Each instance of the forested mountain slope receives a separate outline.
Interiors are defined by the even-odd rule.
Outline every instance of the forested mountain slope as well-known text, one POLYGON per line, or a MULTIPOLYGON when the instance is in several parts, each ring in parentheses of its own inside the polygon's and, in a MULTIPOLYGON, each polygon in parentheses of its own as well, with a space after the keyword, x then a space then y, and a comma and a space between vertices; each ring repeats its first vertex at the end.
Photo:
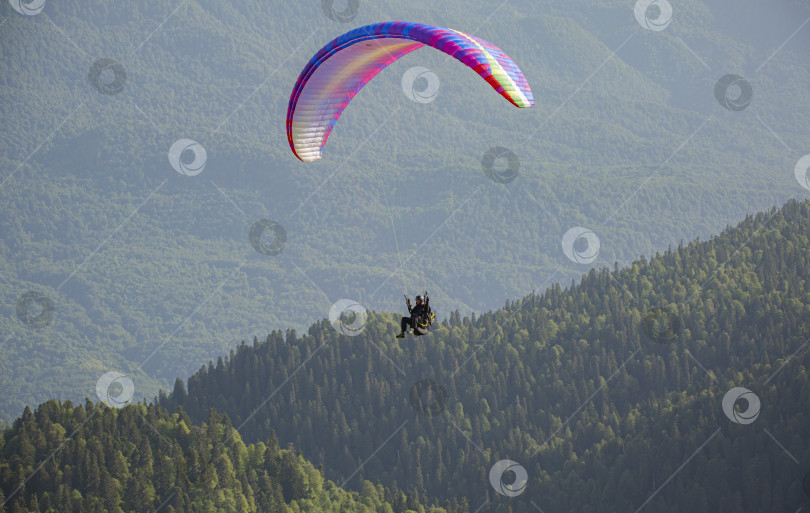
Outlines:
POLYGON ((212 411, 204 423, 196 425, 183 413, 170 415, 158 406, 131 405, 119 410, 88 402, 84 405, 48 401, 33 412, 28 408, 11 428, 0 434, 0 513, 162 512, 283 513, 313 512, 401 513, 408 511, 423 513, 467 513, 467 505, 448 502, 448 509, 423 506, 416 494, 390 490, 369 482, 359 483, 360 493, 348 492, 323 478, 321 472, 290 449, 281 449, 273 433, 265 442, 246 445, 225 416, 212 411))
POLYGON ((810 379, 807 348, 810 335, 810 202, 789 201, 783 208, 751 216, 711 240, 684 245, 621 269, 595 269, 566 289, 556 286, 480 316, 462 317, 455 312, 426 337, 396 340, 396 322, 391 314, 371 314, 363 332, 353 337, 342 335, 326 321, 313 325, 306 334, 274 332, 252 346, 242 344, 225 359, 210 363, 159 401, 171 411, 180 406, 194 419, 205 419, 210 406, 227 413, 246 440, 262 440, 273 428, 282 444, 292 441, 305 457, 324 465, 327 478, 339 479, 353 473, 440 499, 467 495, 473 510, 488 501, 493 511, 535 511, 532 501, 546 512, 638 511, 643 506, 655 511, 732 512, 794 511, 806 502, 800 483, 810 468, 810 379), (529 474, 525 493, 513 498, 496 495, 487 478, 490 467, 503 458, 519 462, 529 474), (753 393, 734 403, 736 386, 753 393), (746 415, 746 401, 753 423, 732 422, 746 415), (723 401, 728 392, 733 407, 724 414, 723 401))

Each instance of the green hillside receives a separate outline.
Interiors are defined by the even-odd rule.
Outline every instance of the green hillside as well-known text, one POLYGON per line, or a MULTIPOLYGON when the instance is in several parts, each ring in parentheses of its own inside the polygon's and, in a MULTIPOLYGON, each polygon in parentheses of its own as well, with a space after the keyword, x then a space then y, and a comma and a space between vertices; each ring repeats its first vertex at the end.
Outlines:
POLYGON ((323 478, 322 473, 295 453, 294 448, 282 449, 272 433, 266 442, 245 445, 226 417, 211 411, 207 421, 196 426, 184 413, 170 415, 160 407, 139 405, 117 410, 87 402, 84 406, 48 401, 33 412, 27 409, 11 428, 0 435, 0 512, 101 512, 116 513, 150 511, 179 512, 227 512, 296 513, 309 511, 375 513, 467 513, 466 504, 448 503, 449 509, 423 506, 418 496, 363 482, 360 493, 348 492, 323 478))
POLYGON ((291 442, 335 481, 353 474, 410 489, 439 500, 467 496, 472 510, 487 504, 494 511, 536 511, 534 503, 547 512, 639 511, 643 505, 654 511, 734 512, 793 511, 807 503, 800 484, 810 469, 808 370, 810 252, 810 202, 790 202, 778 210, 757 214, 705 242, 694 242, 613 271, 595 270, 565 290, 558 285, 480 316, 463 317, 454 313, 425 337, 395 340, 396 321, 391 314, 371 314, 362 334, 349 338, 325 321, 312 325, 306 334, 276 331, 251 346, 244 344, 201 370, 159 400, 170 411, 180 406, 194 419, 204 419, 210 407, 226 412, 245 440, 261 440, 273 429, 282 443, 291 442), (519 462, 529 474, 525 493, 511 499, 495 494, 487 479, 489 469, 503 458, 519 462), (733 412, 743 415, 754 400, 745 398, 724 415, 723 398, 737 387, 747 388, 762 404, 753 424, 731 422, 733 412))
POLYGON ((808 196, 793 177, 793 168, 805 149, 810 122, 802 113, 810 102, 806 30, 785 41, 808 13, 802 2, 787 2, 778 10, 747 1, 740 9, 763 20, 756 30, 741 30, 738 10, 696 1, 679 2, 672 25, 663 32, 646 31, 634 20, 632 2, 533 2, 514 0, 497 7, 488 2, 364 2, 351 23, 332 22, 316 0, 293 4, 250 0, 234 6, 211 0, 122 5, 97 0, 81 3, 49 2, 34 17, 17 13, 9 2, 0 5, 0 306, 0 417, 9 420, 48 398, 78 401, 93 394, 98 377, 111 369, 133 376, 138 397, 149 397, 245 340, 291 326, 302 332, 341 298, 350 298, 377 312, 402 310, 401 295, 429 288, 441 315, 486 311, 555 283, 567 283, 595 266, 628 265, 639 256, 715 233, 749 213, 808 196), (521 65, 538 100, 532 109, 516 110, 460 63, 425 48, 394 64, 364 88, 340 120, 322 161, 304 166, 288 151, 283 122, 292 85, 304 64, 320 46, 352 27, 388 19, 423 21, 474 33, 500 46, 521 65), (726 111, 714 98, 715 83, 726 73, 743 73, 755 88, 754 102, 743 112, 726 111), (588 264, 574 264, 561 251, 562 234, 578 225, 594 230, 602 242, 597 260, 588 264), (409 101, 400 87, 404 72, 416 65, 430 68, 441 80, 439 96, 429 105, 409 101), (197 176, 180 176, 168 162, 169 147, 180 138, 192 138, 207 149, 205 170, 197 176), (480 162, 486 150, 500 145, 520 157, 517 180, 503 185, 487 178, 480 162), (272 219, 286 228, 287 244, 273 257, 254 251, 247 232, 259 219, 272 219), (119 62, 127 77, 118 94, 101 94, 91 83, 93 64, 103 58, 119 62), (53 316, 40 327, 17 315, 18 303, 32 290, 53 303, 53 316))

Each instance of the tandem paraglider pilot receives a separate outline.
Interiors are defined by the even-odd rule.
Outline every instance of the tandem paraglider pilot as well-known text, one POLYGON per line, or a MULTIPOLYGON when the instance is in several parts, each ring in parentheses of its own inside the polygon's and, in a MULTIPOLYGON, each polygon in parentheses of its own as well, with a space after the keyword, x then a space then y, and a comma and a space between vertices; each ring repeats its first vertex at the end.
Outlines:
POLYGON ((422 296, 417 295, 415 299, 416 304, 413 307, 409 298, 405 294, 407 308, 409 313, 409 317, 402 317, 401 322, 401 331, 396 338, 404 338, 406 333, 418 336, 427 334, 435 316, 432 312, 429 305, 429 298, 425 292, 424 303, 422 296))

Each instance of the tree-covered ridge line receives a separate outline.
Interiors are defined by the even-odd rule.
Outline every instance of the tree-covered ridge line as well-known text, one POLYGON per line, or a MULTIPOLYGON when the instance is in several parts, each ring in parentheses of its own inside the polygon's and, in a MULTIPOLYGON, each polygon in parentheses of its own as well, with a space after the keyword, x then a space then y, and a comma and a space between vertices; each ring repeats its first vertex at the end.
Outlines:
POLYGON ((687 244, 624 268, 594 270, 566 289, 556 286, 480 316, 461 317, 457 312, 433 328, 431 336, 396 341, 396 320, 390 314, 371 314, 365 330, 357 337, 343 337, 326 321, 313 325, 305 335, 277 331, 252 346, 243 343, 226 358, 210 363, 159 401, 169 409, 181 406, 195 419, 213 406, 229 414, 247 440, 260 439, 272 429, 337 480, 358 468, 354 455, 370 453, 405 419, 411 419, 392 443, 360 471, 388 485, 405 483, 432 498, 468 496, 472 505, 496 498, 485 477, 492 463, 506 457, 521 461, 529 472, 531 495, 545 511, 634 510, 719 427, 724 428, 695 457, 688 474, 682 474, 660 492, 654 507, 664 511, 723 511, 732 500, 734 511, 782 510, 802 501, 801 478, 810 468, 810 451, 802 441, 810 436, 807 353, 801 350, 810 335, 808 281, 810 277, 810 202, 789 201, 784 207, 755 215, 707 241, 687 244), (725 393, 737 385, 755 391, 764 406, 753 426, 730 425, 720 406, 725 393), (448 395, 444 409, 431 417, 416 409, 409 398, 416 382, 433 379, 448 395), (770 438, 769 432, 801 463, 795 465, 770 438), (648 323, 661 321, 674 323, 670 334, 648 323), (768 448, 751 455, 746 447, 768 448), (756 481, 758 472, 772 477, 756 481))
POLYGON ((296 513, 300 512, 429 513, 468 513, 466 502, 448 501, 445 508, 424 505, 418 495, 385 488, 366 481, 359 484, 360 492, 348 492, 323 478, 322 473, 290 448, 282 450, 273 434, 264 442, 246 445, 225 415, 211 411, 206 422, 195 425, 183 411, 171 414, 159 406, 138 404, 118 410, 90 402, 75 406, 69 402, 48 401, 33 412, 29 409, 0 435, 0 513, 99 512, 225 512, 296 513))

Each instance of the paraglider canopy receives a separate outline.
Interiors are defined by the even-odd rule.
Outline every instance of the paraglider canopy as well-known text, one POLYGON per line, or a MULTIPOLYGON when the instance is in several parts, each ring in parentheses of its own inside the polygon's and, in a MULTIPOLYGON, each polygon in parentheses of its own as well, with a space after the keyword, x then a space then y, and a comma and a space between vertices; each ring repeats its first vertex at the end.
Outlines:
POLYGON ((522 72, 510 57, 499 48, 484 40, 455 30, 417 23, 401 22, 388 22, 369 25, 352 30, 331 41, 315 54, 298 77, 289 101, 286 122, 287 137, 293 153, 304 162, 320 159, 327 140, 334 126, 347 105, 360 89, 388 65, 407 54, 424 46, 429 46, 448 54, 471 68, 516 107, 524 108, 534 105, 532 92, 522 72))

